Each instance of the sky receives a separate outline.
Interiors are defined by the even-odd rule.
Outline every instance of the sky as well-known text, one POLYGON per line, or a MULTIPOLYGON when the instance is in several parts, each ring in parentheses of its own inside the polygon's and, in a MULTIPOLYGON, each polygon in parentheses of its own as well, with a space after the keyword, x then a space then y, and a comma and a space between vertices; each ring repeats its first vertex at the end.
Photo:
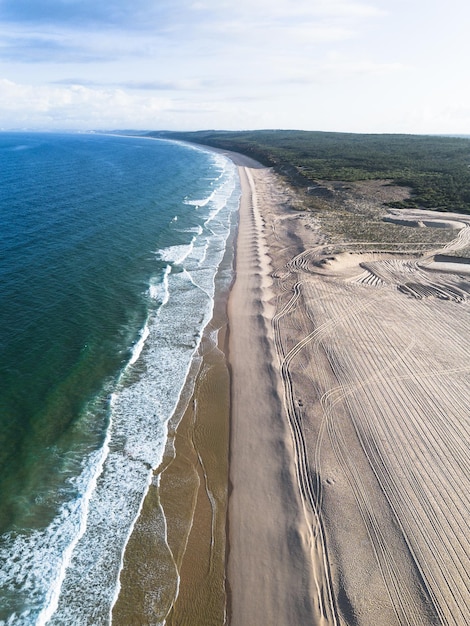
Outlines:
POLYGON ((277 128, 369 133, 470 134, 470 33, 470 2, 464 0, 210 0, 0 0, 0 128, 42 130, 139 129, 172 130, 277 128))

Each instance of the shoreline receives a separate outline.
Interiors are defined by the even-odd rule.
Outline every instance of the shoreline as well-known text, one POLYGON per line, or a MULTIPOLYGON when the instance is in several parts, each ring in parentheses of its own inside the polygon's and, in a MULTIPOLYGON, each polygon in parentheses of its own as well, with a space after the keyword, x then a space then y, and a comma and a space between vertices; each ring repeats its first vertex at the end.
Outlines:
POLYGON ((112 623, 118 626, 141 625, 158 621, 169 626, 201 624, 205 626, 227 624, 245 626, 249 623, 288 623, 293 614, 301 622, 310 619, 311 610, 304 607, 310 588, 305 542, 308 535, 304 519, 299 519, 300 503, 295 488, 294 452, 284 413, 281 384, 270 325, 275 308, 265 300, 272 269, 263 235, 253 171, 269 169, 252 159, 237 153, 207 148, 225 155, 237 166, 241 189, 241 196, 224 257, 216 277, 213 317, 204 330, 200 348, 195 356, 178 406, 168 425, 168 436, 162 463, 156 471, 127 546, 120 578, 120 592, 112 612, 112 623), (258 503, 264 501, 267 493, 273 520, 268 533, 259 517, 258 503), (278 571, 276 585, 265 581, 262 603, 253 591, 259 584, 259 575, 278 571), (207 446, 207 421, 218 420, 220 439, 215 447, 207 446), (250 441, 254 433, 242 415, 257 415, 256 442, 250 441), (272 468, 261 453, 255 461, 252 455, 257 445, 275 459, 272 468), (216 508, 208 484, 213 480, 221 492, 216 508), (224 285, 220 275, 229 265, 232 273, 231 285, 224 285), (209 457, 219 460, 210 472, 201 471, 209 457), (260 365, 252 377, 247 376, 246 361, 260 365), (255 475, 261 477, 258 492, 250 487, 255 475), (195 434, 199 428, 205 436, 196 442, 195 434), (217 345, 208 337, 217 329, 217 345), (263 424, 263 410, 273 416, 263 424), (285 467, 278 474, 280 457, 285 467), (288 544, 286 536, 297 537, 288 544), (183 508, 179 496, 188 503, 183 508), (270 400, 259 402, 261 396, 270 400))
POLYGON ((234 247, 238 226, 238 212, 234 212, 224 255, 215 277, 214 305, 211 319, 203 330, 200 346, 194 356, 176 408, 168 423, 167 439, 162 462, 155 471, 140 513, 126 547, 120 578, 120 591, 112 612, 112 623, 123 626, 164 623, 168 626, 184 623, 224 624, 226 619, 225 564, 227 508, 230 388, 227 353, 228 331, 227 302, 234 278, 234 247))

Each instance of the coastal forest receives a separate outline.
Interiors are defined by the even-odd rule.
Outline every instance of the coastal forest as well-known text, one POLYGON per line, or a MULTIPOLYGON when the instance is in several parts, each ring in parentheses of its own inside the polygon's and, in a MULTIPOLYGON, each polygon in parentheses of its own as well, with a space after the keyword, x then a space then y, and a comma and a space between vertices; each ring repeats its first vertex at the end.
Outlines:
POLYGON ((396 208, 424 208, 442 211, 453 211, 470 214, 470 138, 462 137, 389 134, 364 134, 287 130, 246 131, 151 132, 150 136, 188 141, 221 149, 235 151, 251 157, 283 174, 293 185, 307 187, 319 180, 342 181, 350 182, 364 180, 385 179, 394 184, 411 188, 411 197, 401 201, 389 204, 396 208))

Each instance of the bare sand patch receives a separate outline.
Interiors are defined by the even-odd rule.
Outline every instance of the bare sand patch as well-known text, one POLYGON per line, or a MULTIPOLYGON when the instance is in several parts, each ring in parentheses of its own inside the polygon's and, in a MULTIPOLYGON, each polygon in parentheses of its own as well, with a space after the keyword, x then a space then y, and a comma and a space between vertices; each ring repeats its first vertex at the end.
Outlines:
POLYGON ((470 258, 455 257, 444 255, 435 255, 433 260, 427 263, 427 269, 439 272, 449 272, 455 274, 470 274, 470 258))

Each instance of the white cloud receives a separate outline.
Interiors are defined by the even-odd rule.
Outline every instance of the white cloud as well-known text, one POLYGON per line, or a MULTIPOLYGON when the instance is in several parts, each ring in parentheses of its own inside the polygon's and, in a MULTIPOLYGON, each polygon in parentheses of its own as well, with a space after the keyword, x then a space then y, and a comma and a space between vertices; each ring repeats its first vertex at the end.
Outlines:
MULTIPOLYGON (((228 37, 245 35, 246 40, 256 32, 261 41, 268 39, 270 33, 279 38, 278 43, 282 45, 282 37, 299 37, 305 40, 308 36, 312 42, 333 41, 350 38, 360 27, 363 22, 382 17, 385 12, 371 5, 354 2, 329 0, 298 0, 294 3, 290 0, 237 0, 237 2, 197 2, 192 5, 187 17, 193 17, 192 30, 187 36, 192 37, 199 31, 206 33, 228 37)), ((262 53, 261 46, 258 52, 262 53)))
POLYGON ((385 76, 398 73, 408 72, 410 68, 402 63, 395 63, 379 62, 367 60, 349 60, 339 57, 329 59, 322 66, 317 69, 319 73, 328 75, 335 79, 341 78, 362 76, 365 77, 372 77, 385 76))
POLYGON ((169 99, 142 96, 119 89, 108 89, 92 88, 79 85, 61 86, 36 86, 16 83, 5 79, 0 79, 0 117, 4 126, 10 124, 17 126, 30 123, 35 126, 69 128, 109 127, 115 125, 142 127, 142 123, 149 128, 158 125, 158 116, 171 108, 172 104, 169 99))
POLYGON ((368 4, 353 2, 337 2, 328 0, 324 0, 317 3, 316 8, 318 14, 325 14, 337 17, 358 17, 362 18, 371 17, 382 17, 388 14, 388 12, 375 6, 368 4))
POLYGON ((312 19, 320 17, 341 17, 346 18, 355 17, 378 17, 388 14, 384 10, 370 4, 344 0, 298 0, 294 3, 290 0, 248 0, 239 0, 235 3, 231 1, 210 0, 203 2, 196 2, 188 6, 194 11, 206 12, 212 15, 229 14, 240 16, 245 16, 247 21, 258 15, 264 15, 266 20, 284 18, 291 19, 312 19))

